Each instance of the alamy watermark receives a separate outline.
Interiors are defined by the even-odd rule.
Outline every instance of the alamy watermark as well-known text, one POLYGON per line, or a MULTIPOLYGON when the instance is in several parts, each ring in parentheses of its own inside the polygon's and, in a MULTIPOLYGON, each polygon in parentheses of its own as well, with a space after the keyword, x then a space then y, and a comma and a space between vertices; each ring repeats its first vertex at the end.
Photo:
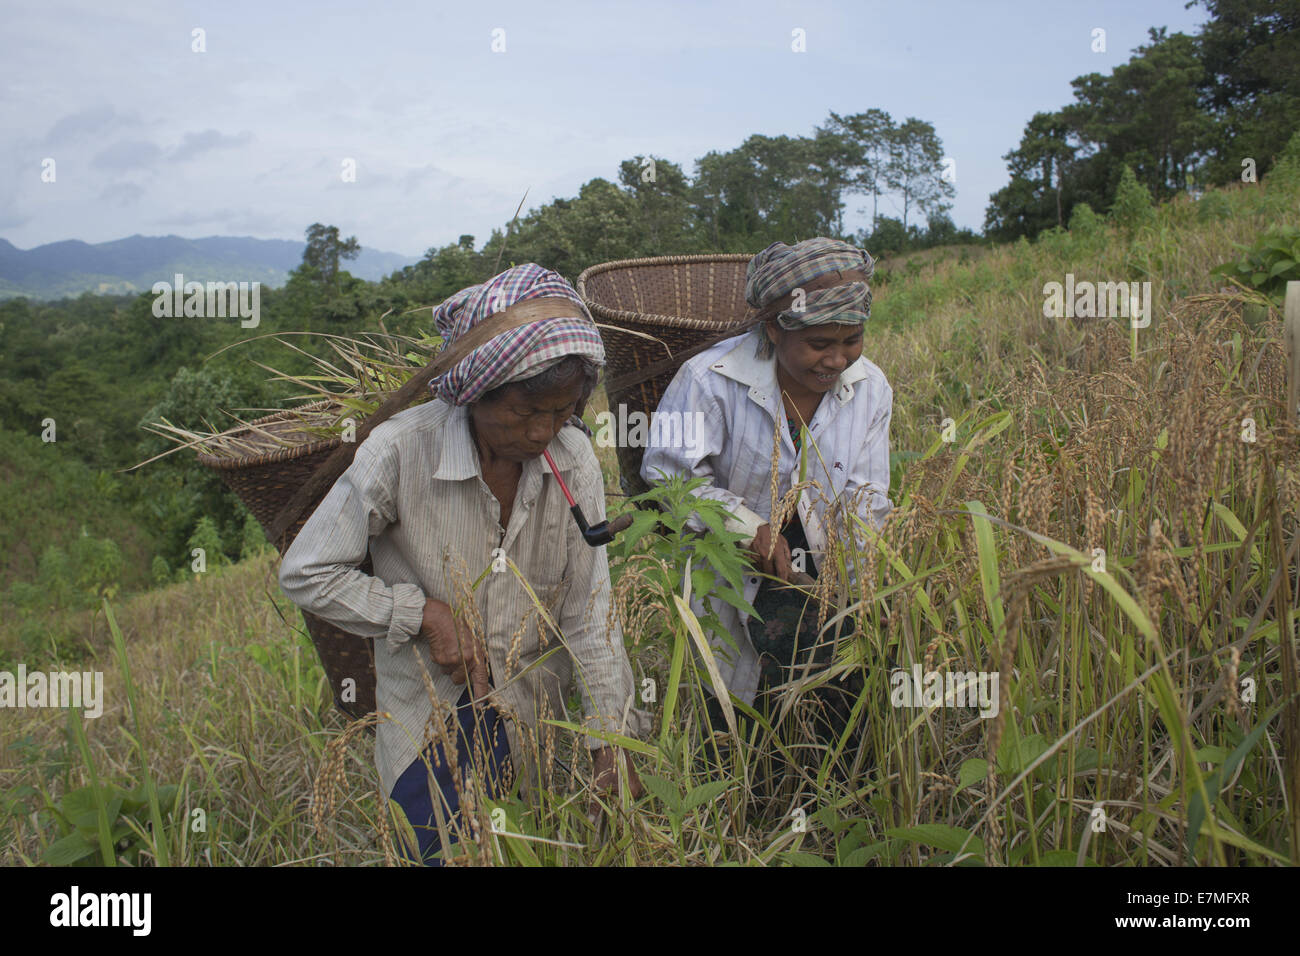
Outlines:
POLYGON ((619 404, 615 410, 599 412, 596 416, 595 443, 601 447, 643 448, 651 446, 666 448, 684 448, 693 452, 703 449, 704 415, 702 411, 655 411, 649 415, 640 411, 628 411, 627 405, 619 404))
POLYGON ((1064 284, 1054 281, 1044 284, 1042 292, 1045 297, 1043 315, 1048 318, 1096 318, 1115 317, 1130 318, 1130 328, 1147 328, 1151 321, 1151 282, 1108 282, 1076 281, 1073 273, 1066 273, 1064 284))
POLYGON ((205 284, 197 281, 185 282, 183 274, 174 275, 174 282, 159 281, 153 284, 151 291, 156 297, 152 309, 154 316, 160 318, 185 317, 240 317, 242 328, 256 328, 260 322, 260 282, 209 282, 205 284))
POLYGON ((28 673, 24 665, 20 663, 16 673, 0 670, 0 708, 82 707, 86 717, 97 718, 102 715, 103 672, 75 672, 57 671, 28 673))
POLYGON ((49 921, 51 926, 67 928, 86 927, 117 927, 130 928, 134 936, 148 936, 151 931, 151 892, 82 892, 78 885, 72 885, 68 893, 56 893, 50 897, 51 910, 49 921))
POLYGON ((996 672, 948 672, 944 675, 934 671, 923 671, 922 664, 912 664, 911 673, 898 668, 890 674, 891 704, 895 707, 978 707, 982 718, 996 717, 1000 709, 999 686, 1000 673, 996 672))

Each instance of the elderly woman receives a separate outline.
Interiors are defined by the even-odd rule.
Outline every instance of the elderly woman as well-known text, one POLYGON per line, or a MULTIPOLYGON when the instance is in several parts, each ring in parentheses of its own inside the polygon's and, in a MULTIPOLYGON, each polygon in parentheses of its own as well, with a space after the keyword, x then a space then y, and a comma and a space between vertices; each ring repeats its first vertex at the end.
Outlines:
MULTIPOLYGON (((456 823, 471 767, 490 798, 504 794, 515 774, 528 787, 547 763, 555 728, 543 721, 564 717, 568 684, 576 674, 588 730, 626 733, 644 717, 631 711, 632 677, 620 630, 606 628, 610 586, 605 548, 588 546, 579 532, 561 488, 541 457, 546 450, 586 516, 600 521, 604 513, 602 472, 584 430, 564 426, 586 404, 605 358, 601 338, 576 292, 558 274, 527 263, 454 295, 435 310, 434 319, 447 345, 490 316, 530 298, 570 299, 572 313, 528 322, 487 340, 431 385, 436 399, 403 411, 374 429, 284 556, 279 583, 295 603, 348 632, 375 639, 377 730, 376 758, 383 787, 415 827, 421 860, 437 865, 439 821, 456 823), (369 552, 374 575, 358 570, 369 552)), ((598 737, 588 737, 598 786, 610 787, 617 778, 615 751, 598 737)), ((628 768, 633 795, 641 786, 628 768)))
MULTIPOLYGON (((889 431, 893 392, 883 372, 863 355, 863 326, 870 315, 872 260, 866 253, 842 241, 816 237, 791 246, 777 242, 753 257, 747 269, 746 298, 762 319, 753 330, 714 345, 685 362, 662 397, 659 412, 702 412, 704 437, 686 448, 655 445, 653 436, 644 456, 641 474, 647 482, 672 474, 708 479, 697 495, 724 503, 733 516, 727 529, 744 535, 758 570, 787 582, 801 569, 816 578, 825 559, 827 510, 832 504, 855 511, 866 522, 877 527, 889 513, 889 431), (779 433, 779 454, 775 465, 777 502, 798 482, 802 467, 822 491, 802 490, 797 509, 781 527, 771 525, 774 436, 779 433)), ((761 685, 778 683, 791 676, 790 667, 805 660, 816 638, 815 609, 808 615, 798 592, 754 575, 746 579, 745 598, 763 619, 755 619, 714 598, 713 608, 730 632, 737 649, 716 638, 712 645, 729 692, 751 705, 761 685)), ((699 532, 705 530, 695 517, 687 524, 699 532)))

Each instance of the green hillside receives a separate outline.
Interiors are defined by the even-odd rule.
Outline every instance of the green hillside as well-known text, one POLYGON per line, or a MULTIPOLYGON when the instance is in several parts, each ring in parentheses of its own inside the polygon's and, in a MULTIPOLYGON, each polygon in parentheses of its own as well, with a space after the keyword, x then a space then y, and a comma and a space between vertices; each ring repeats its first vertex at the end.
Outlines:
MULTIPOLYGON (((781 746, 805 748, 807 778, 788 778, 781 793, 761 799, 740 784, 768 751, 740 748, 722 779, 704 778, 680 750, 699 715, 701 678, 688 667, 675 713, 661 713, 640 772, 656 781, 631 816, 613 815, 599 838, 562 781, 535 802, 506 801, 513 826, 556 842, 526 848, 471 841, 462 861, 649 864, 864 862, 945 864, 964 845, 968 864, 1296 864, 1296 803, 1282 800, 1300 750, 1284 704, 1296 694, 1293 608, 1282 632, 1271 582, 1300 508, 1300 435, 1285 422, 1285 356, 1277 307, 1256 292, 1218 293, 1221 252, 1275 227, 1300 227, 1300 182, 1287 176, 1135 212, 1131 220, 1078 217, 1072 229, 995 249, 974 263, 951 258, 883 285, 866 352, 896 384, 892 447, 908 454, 890 493, 898 509, 878 540, 878 573, 856 606, 866 658, 935 662, 949 670, 1002 670, 1002 716, 987 722, 897 709, 878 667, 861 698, 872 763, 844 783, 828 771, 835 757, 807 741, 797 724, 780 731, 781 746), (1078 323, 1044 317, 1042 286, 1068 272, 1153 282, 1157 319, 1137 334, 1112 319, 1078 323), (788 805, 812 807, 803 832, 788 827, 788 805), (1220 683, 1227 672, 1255 688, 1245 699, 1220 683), (1241 415, 1254 418, 1256 441, 1242 442, 1241 415), (955 442, 943 441, 944 417, 955 419, 955 442), (1097 572, 1094 547, 1104 550, 1108 570, 1097 572), (679 803, 707 786, 711 800, 679 803), (1094 829, 1099 806, 1109 826, 1094 829)), ((198 836, 170 827, 164 840, 135 841, 148 856, 186 864, 382 863, 377 834, 394 825, 376 806, 368 737, 355 725, 346 732, 292 607, 278 594, 272 553, 115 603, 145 734, 135 742, 124 733, 128 704, 104 615, 84 621, 89 648, 109 677, 108 711, 88 729, 90 759, 125 788, 140 779, 108 768, 145 766, 156 785, 174 785, 175 817, 202 806, 215 824, 198 836), (316 820, 302 808, 328 792, 336 809, 316 820)), ((22 712, 0 758, 19 769, 19 807, 86 778, 58 712, 22 712)), ((674 644, 687 639, 674 615, 655 615, 626 632, 635 670, 664 683, 674 644)), ((660 607, 681 577, 635 581, 631 554, 678 555, 681 542, 651 535, 612 546, 614 582, 660 607)), ((14 821, 3 844, 7 862, 41 860, 59 831, 14 821)), ((29 460, 43 449, 20 442, 29 460)))

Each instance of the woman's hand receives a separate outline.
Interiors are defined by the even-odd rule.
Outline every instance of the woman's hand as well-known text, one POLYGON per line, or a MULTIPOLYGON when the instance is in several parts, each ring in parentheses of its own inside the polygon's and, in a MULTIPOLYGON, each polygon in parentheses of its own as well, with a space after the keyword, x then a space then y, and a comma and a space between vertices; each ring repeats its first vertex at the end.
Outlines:
POLYGON ((772 547, 773 532, 770 523, 762 525, 748 547, 756 566, 762 573, 778 577, 786 582, 790 581, 792 570, 792 561, 790 548, 783 535, 775 534, 776 546, 769 560, 768 554, 772 547))
POLYGON ((487 660, 482 647, 475 641, 469 628, 461 621, 455 618, 449 605, 434 599, 426 599, 420 634, 428 640, 433 659, 456 684, 465 684, 468 676, 472 700, 482 700, 489 691, 487 660))
MULTIPOLYGON (((597 792, 618 794, 620 783, 616 759, 617 755, 622 754, 627 775, 629 796, 634 800, 639 799, 644 793, 643 786, 633 766, 630 756, 626 752, 614 747, 603 747, 592 751, 594 787, 597 792)), ((592 813, 596 809, 593 802, 589 809, 592 813)))

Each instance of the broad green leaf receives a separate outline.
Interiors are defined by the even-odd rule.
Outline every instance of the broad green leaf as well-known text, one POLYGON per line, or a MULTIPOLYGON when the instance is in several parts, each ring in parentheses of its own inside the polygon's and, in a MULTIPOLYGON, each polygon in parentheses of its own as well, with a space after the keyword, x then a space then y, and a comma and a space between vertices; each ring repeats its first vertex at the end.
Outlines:
POLYGON ((789 865, 797 867, 828 867, 833 864, 821 857, 807 852, 793 851, 784 851, 780 854, 782 859, 789 865))
POLYGON ((77 831, 50 844, 46 849, 42 857, 43 862, 52 866, 67 866, 85 858, 97 852, 99 848, 97 842, 89 842, 77 831))
POLYGON ((707 802, 713 801, 727 789, 731 782, 726 780, 707 782, 696 787, 688 794, 682 804, 682 808, 688 810, 707 802))
POLYGON ((886 831, 886 835, 922 845, 934 847, 954 853, 960 852, 964 843, 967 851, 983 858, 984 850, 982 840, 964 829, 946 824, 928 823, 906 828, 894 828, 886 831))
POLYGON ((858 867, 865 866, 869 861, 882 854, 888 847, 888 843, 883 841, 855 849, 845 856, 841 864, 845 867, 858 867))
POLYGON ((1195 757, 1196 761, 1202 763, 1208 763, 1216 765, 1221 764, 1229 754, 1228 748, 1212 745, 1203 747, 1196 752, 1195 757))
POLYGON ((648 774, 643 774, 639 777, 646 789, 660 801, 671 813, 676 814, 682 811, 682 799, 676 784, 662 778, 648 774))
POLYGON ((987 760, 980 758, 969 758, 963 762, 959 770, 958 785, 954 793, 959 792, 966 787, 985 779, 988 772, 988 765, 987 760))
POLYGON ((1020 739, 1013 744, 1006 738, 999 747, 998 758, 998 772, 1006 774, 1018 774, 1044 752, 1049 746, 1041 734, 1034 734, 1020 739))

